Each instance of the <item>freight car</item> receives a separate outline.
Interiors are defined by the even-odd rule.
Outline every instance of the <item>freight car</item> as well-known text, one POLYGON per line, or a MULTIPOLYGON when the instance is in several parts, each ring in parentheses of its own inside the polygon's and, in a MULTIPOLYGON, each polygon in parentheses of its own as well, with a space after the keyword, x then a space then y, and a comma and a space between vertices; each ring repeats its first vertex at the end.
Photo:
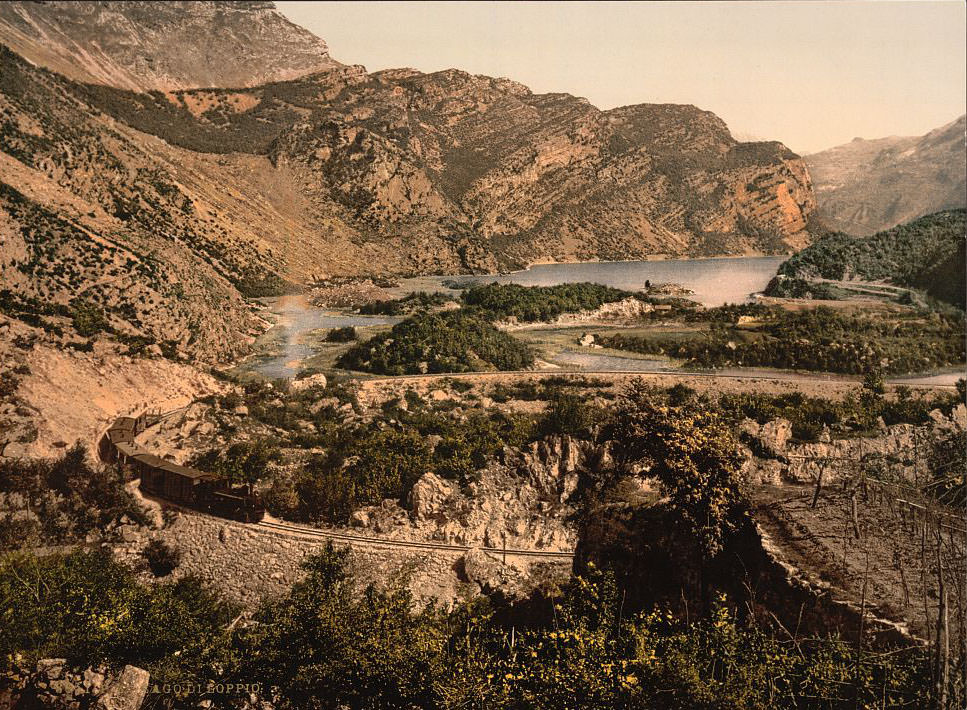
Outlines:
POLYGON ((178 504, 195 508, 214 514, 249 522, 257 522, 264 517, 265 509, 248 487, 231 487, 220 477, 188 467, 178 465, 148 452, 136 443, 135 437, 146 428, 160 421, 161 415, 144 414, 138 417, 119 417, 109 428, 97 446, 102 460, 130 467, 139 475, 141 489, 150 494, 178 504))

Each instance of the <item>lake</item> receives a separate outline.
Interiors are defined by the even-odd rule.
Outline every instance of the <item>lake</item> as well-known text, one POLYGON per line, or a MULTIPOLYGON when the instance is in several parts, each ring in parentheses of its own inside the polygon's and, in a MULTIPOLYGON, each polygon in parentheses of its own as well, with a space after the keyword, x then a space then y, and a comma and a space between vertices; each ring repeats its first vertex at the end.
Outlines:
MULTIPOLYGON (((690 298, 708 306, 747 301, 755 293, 764 289, 785 257, 738 257, 709 259, 579 263, 538 265, 522 271, 498 275, 427 276, 403 279, 399 287, 391 290, 395 297, 416 291, 448 291, 445 281, 467 284, 498 282, 546 286, 564 283, 591 282, 629 290, 643 289, 646 279, 653 284, 674 283, 694 291, 690 298)), ((278 321, 260 340, 269 352, 252 360, 253 369, 270 378, 292 378, 298 373, 301 363, 316 352, 310 334, 317 330, 348 326, 390 325, 399 322, 401 318, 364 316, 316 308, 308 304, 304 296, 287 296, 264 300, 278 321)), ((623 357, 606 363, 596 362, 598 369, 668 369, 668 363, 637 360, 625 362, 623 357)), ((579 365, 583 354, 571 353, 558 360, 559 365, 579 365)))
POLYGON ((400 292, 443 289, 443 282, 449 280, 461 284, 514 283, 526 286, 549 286, 564 283, 591 282, 628 290, 643 289, 646 279, 653 284, 674 283, 694 291, 689 297, 707 306, 748 301, 752 294, 764 290, 786 256, 767 257, 745 257, 701 259, 609 262, 594 262, 536 265, 526 270, 500 275, 475 275, 418 277, 402 280, 400 292))

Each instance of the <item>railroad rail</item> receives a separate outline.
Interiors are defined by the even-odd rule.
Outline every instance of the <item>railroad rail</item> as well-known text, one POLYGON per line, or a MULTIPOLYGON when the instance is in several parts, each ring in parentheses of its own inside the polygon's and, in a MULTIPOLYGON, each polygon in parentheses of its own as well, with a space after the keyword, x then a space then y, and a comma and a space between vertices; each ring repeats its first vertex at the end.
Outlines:
MULTIPOLYGON (((313 528, 263 520, 254 526, 277 532, 281 532, 342 542, 421 550, 429 550, 465 553, 475 548, 470 546, 441 543, 414 541, 356 535, 318 528, 313 528)), ((573 560, 574 551, 557 551, 533 549, 509 548, 479 547, 482 551, 495 555, 536 558, 573 560)))
MULTIPOLYGON (((106 431, 99 442, 98 451, 103 461, 133 465, 142 475, 142 487, 152 494, 188 512, 200 506, 203 512, 220 514, 233 518, 243 514, 242 521, 264 530, 311 539, 326 539, 350 544, 407 549, 443 551, 465 553, 475 548, 469 546, 365 536, 262 519, 264 511, 254 503, 251 495, 221 488, 213 475, 187 467, 177 465, 149 453, 135 442, 135 437, 146 429, 187 409, 183 407, 169 412, 143 413, 136 417, 119 417, 106 431), (258 507, 258 514, 254 518, 249 515, 258 507)), ((557 551, 534 549, 479 547, 482 551, 494 555, 530 558, 572 560, 575 551, 557 551)))

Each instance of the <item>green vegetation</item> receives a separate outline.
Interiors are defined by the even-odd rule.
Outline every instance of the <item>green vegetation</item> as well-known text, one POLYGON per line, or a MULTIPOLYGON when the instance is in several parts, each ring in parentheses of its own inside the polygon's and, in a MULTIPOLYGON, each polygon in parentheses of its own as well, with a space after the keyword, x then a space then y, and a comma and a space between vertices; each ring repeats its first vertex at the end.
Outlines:
POLYGON ((550 395, 547 409, 540 423, 539 432, 542 436, 560 434, 590 438, 595 426, 603 420, 605 413, 599 408, 588 402, 588 398, 570 389, 554 391, 550 395))
POLYGON ((500 331, 478 314, 461 310, 439 313, 415 315, 396 325, 390 331, 355 346, 340 357, 338 365, 346 369, 393 375, 491 370, 522 370, 533 364, 533 354, 523 343, 500 331))
POLYGON ((85 448, 78 443, 57 459, 7 460, 0 462, 0 493, 6 494, 10 513, 0 513, 0 550, 15 549, 43 541, 47 544, 61 544, 82 541, 88 533, 102 531, 110 522, 117 522, 123 516, 145 524, 145 514, 132 496, 125 490, 123 477, 112 468, 89 465, 85 448))
MULTIPOLYGON (((839 233, 829 235, 793 256, 779 267, 779 275, 795 279, 809 279, 820 278, 836 280, 859 279, 869 281, 888 280, 898 285, 921 289, 937 299, 965 308, 965 234, 967 230, 967 210, 959 209, 932 214, 869 237, 859 238, 839 233)), ((767 295, 785 296, 786 281, 780 279, 773 282, 767 295)))
POLYGON ((475 412, 452 416, 444 410, 427 407, 412 397, 405 410, 396 402, 386 407, 385 418, 366 424, 347 424, 334 412, 319 411, 316 421, 325 421, 325 433, 314 439, 299 437, 303 446, 326 446, 326 453, 312 456, 299 467, 293 476, 275 476, 265 490, 265 503, 272 514, 291 519, 310 522, 345 523, 353 511, 362 506, 376 504, 387 498, 405 499, 413 485, 424 473, 431 472, 465 484, 505 446, 519 446, 533 438, 536 423, 530 418, 493 412, 475 412), (386 428, 386 419, 391 419, 396 428, 386 428))
POLYGON ((464 290, 461 297, 465 305, 480 309, 495 319, 515 318, 521 322, 549 322, 562 314, 596 309, 605 304, 637 296, 637 294, 598 284, 585 282, 562 284, 545 287, 527 287, 516 284, 503 284, 493 283, 464 290))
MULTIPOLYGON (((753 620, 742 621, 718 598, 707 615, 682 621, 660 609, 630 612, 613 578, 594 569, 570 582, 550 599, 535 595, 515 617, 508 608, 483 601, 458 605, 451 611, 416 605, 402 586, 356 591, 357 583, 348 570, 348 552, 331 546, 304 562, 306 576, 284 596, 261 607, 252 622, 230 631, 233 609, 190 577, 173 584, 140 585, 131 573, 101 553, 11 557, 0 562, 0 619, 6 632, 0 636, 0 656, 7 662, 18 653, 27 661, 47 657, 135 664, 147 668, 158 683, 260 682, 264 689, 273 688, 273 705, 283 710, 311 708, 515 708, 596 710, 666 708, 700 710, 877 706, 886 695, 896 707, 924 707, 930 654, 916 646, 865 652, 859 661, 853 644, 834 638, 776 636, 753 620)), ((194 704, 206 696, 169 698, 172 702, 194 704)))
POLYGON ((462 299, 468 305, 478 307, 499 318, 513 317, 522 322, 550 321, 562 314, 596 309, 605 304, 641 295, 599 284, 585 282, 581 283, 568 283, 545 287, 539 286, 526 287, 515 284, 492 284, 474 287, 463 292, 462 299))
POLYGON ((270 463, 280 459, 281 454, 275 443, 264 439, 233 444, 226 450, 220 449, 211 449, 194 457, 188 464, 204 471, 216 474, 226 479, 230 484, 254 484, 266 476, 270 463))
POLYGON ((765 295, 781 298, 795 298, 821 300, 844 300, 851 294, 848 290, 832 284, 818 281, 813 281, 798 277, 789 277, 781 275, 777 275, 770 281, 765 290, 765 295))
POLYGON ((448 294, 437 292, 430 293, 421 291, 408 294, 398 299, 375 301, 364 305, 359 308, 359 313, 367 315, 380 315, 393 316, 410 315, 416 312, 423 312, 441 308, 455 302, 455 298, 448 294))
POLYGON ((792 425, 793 436, 800 441, 816 441, 824 428, 828 428, 832 436, 838 437, 859 435, 876 430, 879 417, 886 425, 901 424, 924 424, 930 420, 929 413, 938 408, 948 416, 959 401, 955 394, 941 392, 931 393, 899 386, 893 399, 876 395, 865 388, 848 394, 841 401, 817 397, 808 397, 799 392, 776 395, 746 393, 722 393, 718 400, 719 406, 737 421, 743 418, 750 418, 761 424, 779 418, 788 419, 792 425))
POLYGON ((881 368, 885 374, 917 373, 940 367, 958 365, 964 362, 964 319, 962 315, 901 313, 889 316, 870 314, 849 314, 822 306, 809 310, 790 312, 776 310, 768 322, 752 327, 715 325, 708 331, 681 338, 627 336, 620 333, 609 336, 596 336, 596 341, 606 347, 650 354, 660 354, 684 360, 687 365, 702 367, 758 366, 851 374, 862 374, 874 368, 881 368))
POLYGON ((250 268, 245 269, 238 277, 233 279, 233 283, 241 295, 247 298, 259 298, 277 296, 298 292, 298 288, 275 273, 262 269, 250 268))
POLYGON ((78 334, 84 337, 90 337, 109 328, 109 323, 102 309, 94 304, 86 301, 76 301, 71 308, 71 315, 74 327, 78 334))
POLYGON ((61 657, 91 663, 105 661, 116 664, 130 663, 148 669, 157 683, 200 681, 214 676, 217 662, 226 660, 229 641, 224 630, 236 611, 192 577, 174 583, 142 585, 128 568, 111 561, 109 551, 76 552, 38 557, 27 553, 12 553, 0 560, 0 664, 9 664, 16 653, 33 662, 40 658, 61 657))
POLYGON ((682 393, 672 392, 666 397, 659 396, 641 380, 634 380, 620 397, 609 433, 614 441, 616 461, 624 468, 645 466, 659 482, 677 519, 688 528, 689 537, 696 541, 704 557, 714 557, 723 547, 726 537, 736 529, 746 505, 739 483, 739 460, 730 422, 719 410, 682 393))
POLYGON ((357 339, 357 332, 355 327, 351 326, 347 326, 345 327, 333 328, 326 333, 325 341, 328 342, 338 343, 351 342, 357 339))

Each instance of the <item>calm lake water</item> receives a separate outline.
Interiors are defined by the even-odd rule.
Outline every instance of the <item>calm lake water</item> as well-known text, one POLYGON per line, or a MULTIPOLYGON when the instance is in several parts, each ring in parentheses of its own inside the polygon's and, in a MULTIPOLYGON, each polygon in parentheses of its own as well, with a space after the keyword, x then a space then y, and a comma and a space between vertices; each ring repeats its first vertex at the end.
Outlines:
POLYGON ((777 256, 653 261, 597 262, 538 265, 526 270, 507 274, 446 277, 421 277, 403 280, 401 291, 439 290, 446 279, 462 284, 473 283, 514 283, 526 286, 548 286, 564 283, 591 282, 628 290, 642 289, 647 279, 653 284, 673 282, 693 291, 689 298, 710 306, 747 301, 753 293, 763 291, 785 257, 777 256))
MULTIPOLYGON (((542 265, 511 274, 466 276, 432 276, 404 279, 393 295, 419 291, 449 290, 442 283, 448 280, 464 283, 517 283, 523 285, 550 285, 588 281, 630 290, 641 289, 647 279, 654 283, 676 283, 695 292, 689 297, 708 306, 747 301, 751 295, 764 289, 784 257, 742 257, 734 258, 633 262, 606 262, 542 265)), ((269 378, 291 378, 297 374, 303 361, 315 354, 311 334, 317 330, 348 326, 389 325, 399 322, 402 318, 356 315, 311 307, 303 296, 288 296, 265 301, 277 318, 277 323, 261 340, 271 348, 271 355, 253 360, 251 367, 269 378)), ((552 359, 555 364, 589 370, 644 372, 681 371, 667 360, 625 357, 566 349, 552 359)), ((910 384, 953 384, 962 373, 945 372, 901 379, 910 384)), ((822 379, 822 375, 780 373, 783 379, 822 379)), ((720 370, 717 374, 743 374, 741 369, 720 370)))
POLYGON ((264 300, 276 318, 276 324, 259 340, 270 347, 273 355, 260 357, 252 361, 252 369, 269 378, 292 378, 300 371, 302 361, 314 355, 316 351, 309 338, 314 331, 349 326, 361 327, 377 325, 391 325, 403 320, 399 317, 367 316, 340 313, 311 306, 303 295, 294 295, 264 300))

